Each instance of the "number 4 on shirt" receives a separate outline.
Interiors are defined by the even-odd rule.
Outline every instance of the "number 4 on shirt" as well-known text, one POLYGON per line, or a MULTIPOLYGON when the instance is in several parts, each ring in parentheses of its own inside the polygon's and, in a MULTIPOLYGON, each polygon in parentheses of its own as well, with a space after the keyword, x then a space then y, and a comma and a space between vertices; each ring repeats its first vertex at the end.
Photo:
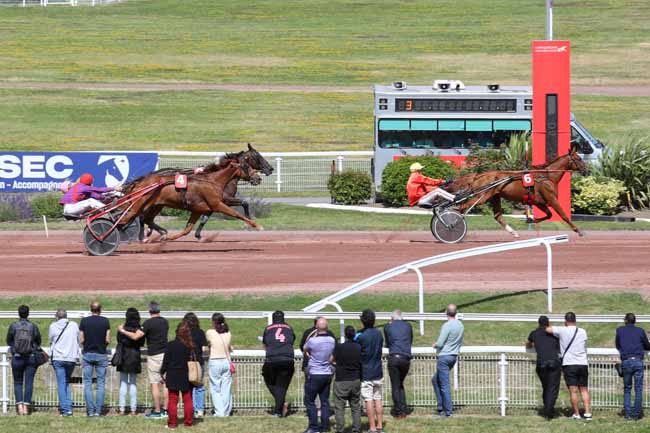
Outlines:
POLYGON ((279 342, 284 343, 286 340, 286 336, 282 333, 282 329, 280 328, 279 327, 276 331, 275 336, 276 341, 281 341, 279 342))

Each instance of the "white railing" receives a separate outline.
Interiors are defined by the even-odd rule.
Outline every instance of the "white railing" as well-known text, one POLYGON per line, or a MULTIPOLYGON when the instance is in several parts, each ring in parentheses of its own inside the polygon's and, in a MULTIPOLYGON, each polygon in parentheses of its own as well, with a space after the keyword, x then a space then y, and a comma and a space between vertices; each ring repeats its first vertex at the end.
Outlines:
MULTIPOLYGON (((388 270, 365 279, 306 307, 302 310, 309 312, 317 312, 329 305, 335 305, 341 300, 377 284, 399 275, 412 271, 418 276, 419 312, 424 314, 424 278, 420 269, 429 266, 449 261, 487 254, 509 251, 538 246, 545 246, 547 254, 547 310, 552 313, 552 256, 551 245, 568 242, 568 235, 556 235, 547 237, 497 244, 450 252, 414 261, 388 270)), ((420 334, 424 336, 424 321, 420 319, 420 334)))
MULTIPOLYGON (((327 183, 333 170, 340 172, 348 169, 370 173, 372 151, 327 151, 325 152, 262 152, 262 154, 274 168, 274 173, 268 177, 263 177, 263 183, 254 187, 242 182, 238 188, 244 193, 257 192, 301 192, 305 191, 318 192, 328 192, 327 183)), ((193 168, 213 161, 217 156, 222 156, 225 152, 198 152, 160 151, 158 168, 172 167, 193 168)))
MULTIPOLYGON (((461 410, 481 407, 496 408, 502 416, 506 415, 507 408, 535 408, 541 404, 541 389, 535 373, 534 355, 521 346, 468 346, 462 348, 458 362, 452 373, 452 383, 454 390, 454 404, 461 410)), ((237 373, 234 377, 233 388, 234 406, 236 410, 269 408, 271 404, 271 398, 260 378, 264 357, 264 350, 239 350, 234 352, 233 359, 238 365, 237 373)), ((622 382, 618 377, 613 366, 618 358, 615 349, 588 349, 590 366, 589 385, 593 407, 597 409, 618 408, 622 407, 622 382)), ((431 384, 431 378, 435 370, 435 355, 432 348, 418 347, 414 349, 410 372, 405 383, 409 405, 430 409, 437 404, 431 384)), ((38 369, 34 389, 34 406, 38 408, 55 408, 57 404, 56 381, 51 366, 47 364, 38 369)), ((10 362, 6 347, 0 347, 2 411, 6 414, 14 402, 10 379, 10 362)), ((304 377, 301 368, 301 354, 296 350, 295 367, 296 372, 288 393, 288 400, 294 408, 302 408, 302 392, 304 377)), ((116 408, 119 385, 119 376, 113 367, 107 372, 105 407, 116 408)), ((75 408, 84 408, 83 387, 80 368, 76 367, 73 377, 73 403, 75 408)), ((141 410, 151 406, 148 384, 144 373, 138 376, 138 405, 141 410)), ((384 362, 384 404, 390 407, 390 383, 384 362)), ((569 407, 570 403, 562 394, 557 407, 569 407)), ((644 407, 650 407, 648 393, 644 394, 644 407)), ((206 407, 210 407, 209 393, 206 393, 206 407)), ((650 375, 646 375, 645 388, 650 384, 650 375)))

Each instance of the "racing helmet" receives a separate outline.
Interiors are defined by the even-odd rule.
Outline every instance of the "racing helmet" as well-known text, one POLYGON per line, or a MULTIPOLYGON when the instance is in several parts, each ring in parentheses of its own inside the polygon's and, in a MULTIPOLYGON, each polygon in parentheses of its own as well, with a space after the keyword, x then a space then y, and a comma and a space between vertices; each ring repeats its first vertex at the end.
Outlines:
POLYGON ((85 173, 80 176, 79 181, 81 183, 88 186, 92 185, 94 180, 92 175, 88 173, 85 173))

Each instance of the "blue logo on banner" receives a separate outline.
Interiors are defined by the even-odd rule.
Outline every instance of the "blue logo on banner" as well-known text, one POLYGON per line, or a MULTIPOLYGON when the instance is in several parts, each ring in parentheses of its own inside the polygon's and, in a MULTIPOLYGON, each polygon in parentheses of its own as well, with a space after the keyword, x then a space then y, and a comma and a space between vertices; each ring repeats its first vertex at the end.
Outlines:
POLYGON ((58 190, 62 181, 67 180, 75 181, 84 173, 91 173, 94 178, 94 186, 102 187, 106 186, 113 187, 129 182, 135 178, 149 173, 155 169, 158 157, 157 153, 102 153, 68 152, 8 152, 0 154, 0 192, 32 192, 58 190))

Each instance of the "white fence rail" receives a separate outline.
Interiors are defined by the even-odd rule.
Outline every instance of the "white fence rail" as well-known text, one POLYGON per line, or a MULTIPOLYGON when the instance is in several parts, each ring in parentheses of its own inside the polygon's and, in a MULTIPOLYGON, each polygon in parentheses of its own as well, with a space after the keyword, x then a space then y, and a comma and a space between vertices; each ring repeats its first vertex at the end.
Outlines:
MULTIPOLYGON (((508 408, 535 408, 541 404, 541 388, 535 373, 535 358, 522 347, 493 347, 469 346, 463 348, 456 367, 453 372, 454 403, 459 409, 492 408, 505 417, 508 408)), ((271 398, 265 387, 261 374, 265 353, 260 350, 241 350, 233 352, 233 360, 239 366, 233 382, 234 409, 238 410, 253 409, 265 409, 271 407, 271 398)), ((622 382, 618 377, 613 366, 618 358, 615 349, 589 349, 590 376, 589 383, 593 407, 597 409, 618 408, 622 407, 622 382)), ((409 404, 417 407, 431 408, 436 406, 435 396, 431 384, 431 378, 435 370, 435 356, 431 348, 420 347, 413 350, 414 355, 410 371, 405 384, 409 404)), ((36 408, 55 408, 57 404, 56 381, 51 365, 47 364, 38 369, 35 382, 33 402, 36 408)), ((2 410, 6 414, 14 404, 11 374, 11 363, 5 346, 0 351, 2 410)), ((288 393, 288 400, 294 408, 303 408, 302 392, 304 377, 300 367, 301 361, 300 352, 296 351, 296 372, 288 393)), ((109 368, 106 383, 105 407, 109 409, 116 409, 119 386, 119 377, 114 368, 109 368)), ((73 377, 73 406, 79 410, 84 407, 83 387, 80 368, 76 367, 73 377)), ((138 376, 138 405, 141 411, 151 406, 148 383, 145 374, 138 376)), ((385 387, 384 392, 384 404, 390 406, 390 383, 384 362, 385 387)), ((557 406, 566 408, 570 406, 567 396, 562 394, 557 406)), ((649 395, 644 393, 644 407, 650 407, 649 395)), ((646 375, 644 387, 650 386, 650 375, 646 375)), ((209 393, 206 393, 206 407, 211 407, 209 393)))
MULTIPOLYGON (((372 152, 358 151, 349 151, 345 152, 286 152, 282 153, 270 152, 262 154, 274 168, 274 173, 268 177, 263 177, 262 184, 254 187, 244 182, 240 183, 239 188, 243 193, 260 192, 326 192, 328 180, 333 169, 337 171, 350 170, 370 172, 372 152)), ((161 151, 159 155, 159 168, 173 167, 192 168, 212 162, 218 156, 222 156, 224 152, 189 152, 161 151)))

